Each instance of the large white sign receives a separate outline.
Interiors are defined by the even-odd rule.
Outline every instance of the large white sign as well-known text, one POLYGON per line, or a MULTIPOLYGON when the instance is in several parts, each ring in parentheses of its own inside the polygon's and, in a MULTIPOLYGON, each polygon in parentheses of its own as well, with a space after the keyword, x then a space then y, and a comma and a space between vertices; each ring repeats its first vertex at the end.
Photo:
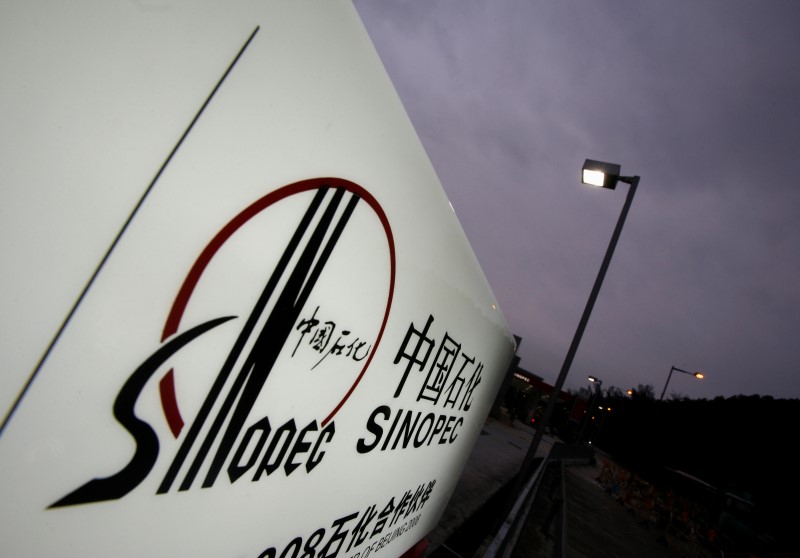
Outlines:
POLYGON ((338 2, 194 2, 148 0, 70 4, 8 1, 0 5, 0 175, 3 287, 0 297, 0 412, 0 553, 9 556, 236 556, 264 558, 399 556, 435 527, 483 424, 513 352, 513 339, 448 201, 351 4, 338 2))

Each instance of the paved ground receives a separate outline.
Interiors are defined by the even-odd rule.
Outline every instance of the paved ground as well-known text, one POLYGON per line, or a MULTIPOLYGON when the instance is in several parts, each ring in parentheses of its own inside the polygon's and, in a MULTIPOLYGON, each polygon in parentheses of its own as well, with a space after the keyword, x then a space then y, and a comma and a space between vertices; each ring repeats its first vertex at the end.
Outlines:
MULTIPOLYGON (((498 420, 490 417, 486 423, 448 505, 435 530, 428 535, 430 545, 426 553, 429 556, 434 553, 452 536, 493 496, 512 479, 519 469, 532 439, 534 431, 518 422, 498 420)), ((540 445, 537 455, 546 456, 552 444, 552 439, 546 436, 540 445)))
POLYGON ((599 468, 590 466, 570 466, 565 469, 566 478, 568 550, 567 555, 571 558, 615 558, 628 557, 675 558, 680 555, 660 541, 662 533, 652 528, 645 527, 630 511, 604 491, 595 480, 599 475, 599 468))
MULTIPOLYGON (((599 474, 599 467, 592 465, 573 465, 564 468, 566 484, 567 524, 566 556, 570 558, 676 558, 681 555, 660 541, 661 533, 643 526, 623 505, 607 494, 594 480, 599 474)), ((560 517, 552 512, 558 509, 557 500, 562 494, 560 484, 555 491, 546 482, 537 496, 518 539, 511 558, 551 558, 556 550, 557 525, 560 517)))
MULTIPOLYGON (((425 554, 426 558, 439 558, 443 556, 460 556, 464 558, 481 558, 487 546, 474 545, 475 551, 461 550, 457 544, 459 537, 472 535, 476 524, 484 525, 502 517, 495 517, 504 506, 491 501, 508 502, 508 497, 501 489, 509 487, 522 462, 533 435, 533 430, 521 424, 489 418, 479 438, 451 499, 436 529, 427 536, 430 544, 425 554)), ((599 475, 599 465, 570 465, 565 468, 567 508, 568 557, 573 558, 623 558, 628 557, 673 558, 680 555, 659 541, 661 534, 645 527, 621 504, 605 492, 595 480, 599 475)), ((523 525, 511 558, 543 558, 552 556, 555 530, 552 524, 559 520, 552 502, 562 491, 545 487, 537 494, 523 525)), ((543 457, 548 454, 554 442, 550 437, 545 437, 536 455, 543 457)), ((474 548, 467 544, 462 548, 474 548)))

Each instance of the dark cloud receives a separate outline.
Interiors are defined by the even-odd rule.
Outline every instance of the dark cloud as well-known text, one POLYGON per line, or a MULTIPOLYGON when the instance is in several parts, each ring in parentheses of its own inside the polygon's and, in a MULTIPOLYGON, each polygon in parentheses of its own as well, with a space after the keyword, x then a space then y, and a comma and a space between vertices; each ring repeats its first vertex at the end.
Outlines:
POLYGON ((588 190, 577 183, 584 157, 623 163, 623 172, 642 175, 641 186, 567 384, 581 386, 590 373, 622 388, 649 382, 659 394, 671 365, 705 371, 708 379, 674 378, 669 389, 695 397, 757 393, 800 398, 796 332, 800 330, 800 200, 794 164, 800 149, 800 73, 796 69, 800 38, 795 29, 800 10, 793 0, 762 3, 733 0, 629 3, 611 0, 566 2, 360 2, 355 4, 426 148, 514 332, 522 337, 522 365, 554 381, 589 293, 624 198, 625 186, 614 192, 588 190))

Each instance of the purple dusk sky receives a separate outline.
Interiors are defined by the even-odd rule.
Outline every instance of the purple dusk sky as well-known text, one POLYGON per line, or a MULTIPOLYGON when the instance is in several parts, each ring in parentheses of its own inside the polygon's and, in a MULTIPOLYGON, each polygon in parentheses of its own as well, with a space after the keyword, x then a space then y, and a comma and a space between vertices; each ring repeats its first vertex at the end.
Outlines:
POLYGON ((598 270, 628 188, 623 183, 614 191, 590 189, 579 184, 580 167, 586 158, 620 163, 623 175, 641 175, 641 184, 565 388, 585 387, 588 374, 623 389, 651 383, 659 396, 671 366, 707 374, 703 381, 674 374, 667 393, 699 398, 756 394, 800 398, 800 194, 795 164, 800 154, 800 7, 796 0, 637 2, 607 0, 490 2, 471 0, 427 2, 356 0, 356 6, 468 236, 513 332, 521 337, 521 366, 554 383, 598 270))

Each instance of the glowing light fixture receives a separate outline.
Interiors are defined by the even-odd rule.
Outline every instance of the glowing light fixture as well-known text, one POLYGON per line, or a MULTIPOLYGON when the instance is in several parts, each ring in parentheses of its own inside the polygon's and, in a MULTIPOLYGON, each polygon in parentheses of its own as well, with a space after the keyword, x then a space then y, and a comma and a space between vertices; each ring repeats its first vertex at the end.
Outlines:
POLYGON ((600 171, 584 169, 583 172, 583 178, 582 180, 584 184, 602 187, 604 183, 605 175, 600 171))
POLYGON ((582 183, 588 185, 610 189, 615 189, 618 181, 620 179, 621 165, 586 159, 582 168, 582 183))

